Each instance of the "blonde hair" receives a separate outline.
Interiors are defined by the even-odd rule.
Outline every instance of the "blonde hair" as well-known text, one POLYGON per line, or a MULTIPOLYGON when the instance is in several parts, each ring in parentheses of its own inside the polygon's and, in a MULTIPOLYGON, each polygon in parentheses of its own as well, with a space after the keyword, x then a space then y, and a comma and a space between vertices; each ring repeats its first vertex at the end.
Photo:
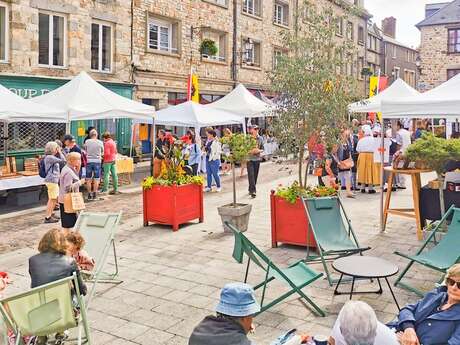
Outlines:
POLYGON ((59 146, 57 142, 53 141, 49 142, 45 145, 45 155, 54 155, 59 146))
POLYGON ((67 156, 66 158, 67 162, 75 161, 76 160, 80 160, 81 158, 81 154, 77 152, 70 152, 67 156))
POLYGON ((446 273, 446 279, 449 278, 455 277, 456 278, 460 278, 460 263, 456 264, 455 264, 448 269, 446 273))

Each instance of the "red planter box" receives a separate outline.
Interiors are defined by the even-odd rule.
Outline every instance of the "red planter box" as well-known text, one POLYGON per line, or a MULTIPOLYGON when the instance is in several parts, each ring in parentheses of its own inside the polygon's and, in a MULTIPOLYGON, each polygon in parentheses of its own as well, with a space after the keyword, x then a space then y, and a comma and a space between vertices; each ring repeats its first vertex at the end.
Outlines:
POLYGON ((179 225, 199 218, 199 222, 203 222, 203 186, 195 184, 188 184, 179 186, 175 185, 169 186, 163 186, 157 185, 150 189, 143 191, 143 204, 144 226, 148 226, 149 222, 161 224, 171 225, 174 232, 179 229, 179 225))
POLYGON ((303 204, 299 198, 294 205, 281 198, 276 196, 274 191, 272 190, 270 199, 271 203, 271 223, 272 245, 273 248, 277 247, 278 242, 308 247, 317 247, 313 234, 309 229, 309 221, 307 218, 303 204))

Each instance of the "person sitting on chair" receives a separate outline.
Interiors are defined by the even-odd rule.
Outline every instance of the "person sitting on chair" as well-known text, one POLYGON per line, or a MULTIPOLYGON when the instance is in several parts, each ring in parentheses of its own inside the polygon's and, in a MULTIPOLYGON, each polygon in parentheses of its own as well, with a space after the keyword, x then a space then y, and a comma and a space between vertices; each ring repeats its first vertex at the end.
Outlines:
POLYGON ((393 327, 399 332, 400 342, 403 345, 437 344, 454 345, 460 344, 460 264, 455 264, 447 271, 443 285, 426 294, 423 298, 414 304, 410 304, 401 309, 396 320, 387 325, 393 327))
POLYGON ((329 342, 333 345, 352 345, 356 344, 365 345, 399 345, 396 334, 389 328, 380 322, 379 322, 373 309, 367 303, 360 301, 348 301, 342 308, 336 321, 329 342))

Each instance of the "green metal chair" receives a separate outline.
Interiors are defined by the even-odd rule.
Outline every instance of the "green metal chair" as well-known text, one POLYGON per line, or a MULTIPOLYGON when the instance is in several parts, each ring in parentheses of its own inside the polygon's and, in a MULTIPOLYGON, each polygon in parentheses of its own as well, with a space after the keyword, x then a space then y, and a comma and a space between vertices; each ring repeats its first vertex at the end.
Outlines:
POLYGON ((445 274, 448 268, 460 261, 460 208, 456 208, 452 205, 425 241, 421 248, 417 251, 415 255, 408 255, 397 251, 394 253, 410 260, 409 264, 406 267, 400 274, 396 280, 394 285, 399 286, 415 293, 420 296, 424 296, 423 292, 401 281, 411 267, 415 262, 445 274), (451 222, 447 228, 447 232, 445 233, 440 241, 434 241, 435 246, 427 249, 427 245, 433 241, 436 235, 442 228, 444 223, 451 218, 451 222))
POLYGON ((78 345, 85 344, 91 345, 91 341, 90 330, 86 312, 85 302, 80 294, 77 277, 74 275, 33 289, 27 292, 19 294, 0 300, 0 312, 5 323, 8 329, 12 330, 16 338, 16 345, 24 345, 22 338, 24 336, 48 336, 57 333, 61 333, 67 330, 78 328, 78 336, 74 339, 67 339, 66 341, 76 342, 78 345), (83 338, 80 327, 83 327, 85 334, 83 338), (76 317, 75 308, 80 310, 76 317), (74 296, 72 296, 72 289, 74 289, 74 296))
POLYGON ((93 272, 83 272, 86 280, 94 283, 90 292, 87 297, 87 306, 94 295, 97 283, 111 283, 118 284, 123 281, 117 279, 118 275, 118 261, 115 242, 115 234, 121 219, 122 213, 96 213, 84 212, 79 215, 74 231, 79 231, 86 241, 85 249, 88 253, 95 261, 95 267, 93 272), (113 251, 115 266, 115 272, 111 273, 104 272, 104 270, 108 256, 111 250, 113 251))
POLYGON ((330 287, 337 280, 332 278, 327 266, 326 261, 334 260, 340 257, 356 254, 362 255, 362 252, 370 249, 370 247, 361 247, 351 225, 351 222, 347 216, 339 197, 326 197, 322 198, 302 198, 305 210, 310 223, 309 232, 310 228, 317 244, 318 255, 310 255, 310 248, 307 246, 307 253, 306 262, 322 262, 330 287))
POLYGON ((263 286, 261 301, 261 312, 267 310, 296 292, 308 305, 312 306, 318 315, 325 316, 324 311, 311 300, 301 289, 309 285, 323 275, 309 268, 304 262, 300 261, 286 268, 280 268, 266 256, 242 233, 231 223, 225 221, 225 225, 233 231, 235 243, 233 254, 233 258, 239 263, 243 263, 244 254, 248 255, 248 259, 244 282, 247 283, 250 265, 251 260, 265 272, 265 279, 260 283, 253 287, 255 291, 263 286), (276 279, 288 286, 290 290, 276 299, 265 305, 264 304, 266 290, 268 283, 276 279))

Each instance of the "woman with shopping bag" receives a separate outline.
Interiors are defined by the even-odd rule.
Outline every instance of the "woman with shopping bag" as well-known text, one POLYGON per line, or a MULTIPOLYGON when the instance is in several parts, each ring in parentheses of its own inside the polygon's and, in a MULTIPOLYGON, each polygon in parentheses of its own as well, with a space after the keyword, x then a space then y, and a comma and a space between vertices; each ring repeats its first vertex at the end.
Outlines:
POLYGON ((73 228, 77 220, 78 215, 78 211, 83 210, 85 206, 82 193, 79 192, 79 187, 85 183, 85 179, 79 179, 79 173, 81 166, 81 155, 76 152, 71 152, 66 156, 67 162, 66 166, 62 169, 59 181, 59 195, 58 199, 60 207, 61 222, 63 229, 69 229, 73 228))

